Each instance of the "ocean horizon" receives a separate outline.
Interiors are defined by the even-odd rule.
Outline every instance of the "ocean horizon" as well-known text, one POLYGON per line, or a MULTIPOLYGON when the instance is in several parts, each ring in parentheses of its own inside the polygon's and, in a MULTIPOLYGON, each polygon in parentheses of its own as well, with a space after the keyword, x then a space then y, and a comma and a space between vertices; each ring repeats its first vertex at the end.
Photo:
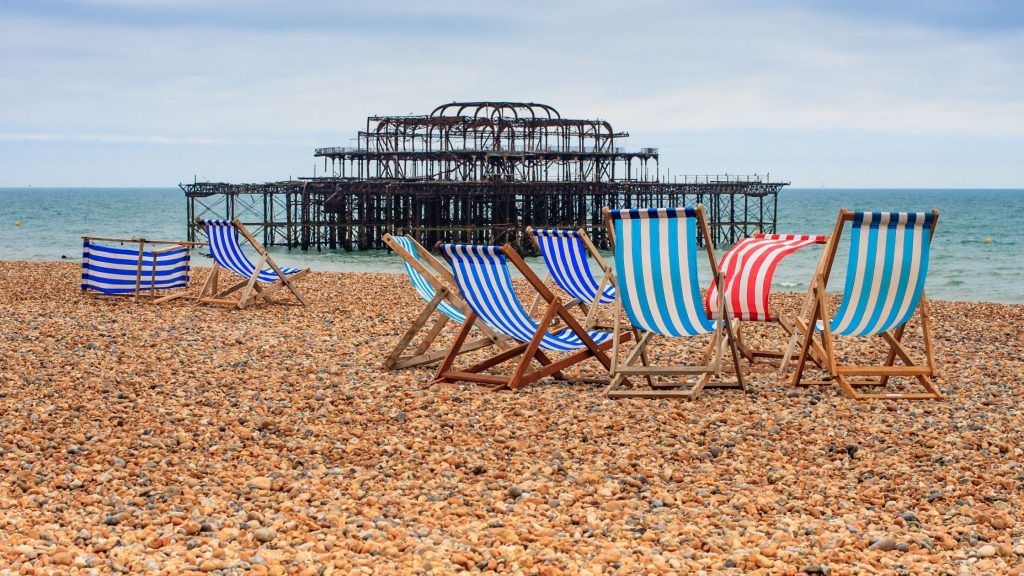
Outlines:
MULTIPOLYGON (((936 209, 941 213, 933 244, 926 290, 931 299, 1024 304, 1024 230, 1017 221, 1024 215, 1024 189, 928 189, 786 188, 778 196, 778 233, 831 234, 839 208, 894 211, 923 211, 936 209)), ((0 260, 75 261, 81 258, 81 237, 86 235, 181 240, 186 238, 186 200, 180 188, 21 188, 0 188, 0 260)), ((273 247, 270 251, 282 265, 308 267, 320 271, 401 273, 401 260, 385 251, 358 252, 301 250, 273 247)), ((792 255, 779 266, 772 286, 776 290, 805 292, 821 250, 813 247, 792 255)), ((193 265, 210 265, 203 248, 193 257, 193 265)), ((840 246, 837 266, 845 266, 846 236, 840 246)), ((834 276, 830 285, 835 289, 841 287, 843 278, 834 276)), ((707 270, 702 270, 702 285, 709 283, 707 270)), ((543 268, 539 259, 530 259, 533 266, 543 268)))

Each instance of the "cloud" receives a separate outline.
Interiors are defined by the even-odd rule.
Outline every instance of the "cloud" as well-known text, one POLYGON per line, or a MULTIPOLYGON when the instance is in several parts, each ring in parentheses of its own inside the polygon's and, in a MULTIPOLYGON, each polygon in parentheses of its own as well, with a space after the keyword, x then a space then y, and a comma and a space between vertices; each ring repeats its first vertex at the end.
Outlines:
MULTIPOLYGON (((607 119, 616 129, 676 138, 678 134, 712 132, 803 133, 810 142, 819 135, 853 131, 888 138, 908 136, 1007 138, 1024 137, 1024 32, 1017 10, 980 9, 971 16, 953 3, 738 2, 731 3, 636 0, 625 7, 609 0, 586 2, 389 2, 385 3, 244 1, 12 0, 0 6, 0 58, 5 64, 0 80, 0 142, 79 142, 190 146, 281 146, 310 141, 313 146, 349 145, 370 114, 423 114, 444 101, 489 99, 536 101, 553 105, 567 117, 607 119)), ((673 142, 636 142, 671 149, 673 142)))
POLYGON ((174 137, 154 135, 96 134, 56 134, 34 133, 0 133, 0 142, 67 142, 84 143, 130 144, 182 145, 199 146, 264 146, 282 143, 266 140, 251 140, 221 139, 198 137, 174 137))

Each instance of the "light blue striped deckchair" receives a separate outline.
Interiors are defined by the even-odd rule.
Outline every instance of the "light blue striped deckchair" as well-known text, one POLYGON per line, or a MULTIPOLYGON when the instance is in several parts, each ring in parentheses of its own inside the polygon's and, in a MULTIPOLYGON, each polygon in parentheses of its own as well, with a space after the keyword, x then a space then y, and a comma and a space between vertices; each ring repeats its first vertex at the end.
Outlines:
MULTIPOLYGON (((615 269, 612 280, 617 292, 615 327, 617 333, 621 331, 621 318, 624 312, 633 326, 642 333, 635 347, 622 364, 618 360, 618 346, 613 351, 613 378, 606 391, 610 397, 676 397, 697 398, 705 386, 745 388, 737 350, 727 299, 719 292, 719 322, 712 321, 704 309, 697 269, 698 248, 697 241, 698 230, 707 239, 711 238, 701 204, 694 208, 604 209, 606 224, 614 243, 615 269), (689 337, 713 334, 700 365, 648 366, 645 349, 653 336, 689 337), (736 382, 727 382, 721 379, 723 345, 729 345, 736 373, 736 382), (644 375, 656 390, 619 388, 627 375, 644 375), (681 381, 667 385, 654 384, 653 376, 682 376, 681 381), (686 375, 699 376, 686 390, 686 375)), ((705 250, 719 291, 723 285, 712 246, 705 250)))
POLYGON ((208 237, 210 252, 214 260, 213 269, 199 296, 199 302, 230 306, 241 309, 257 301, 272 302, 270 295, 286 286, 304 307, 309 304, 293 281, 308 273, 310 269, 282 268, 277 265, 264 248, 251 234, 239 220, 210 219, 204 220, 197 217, 196 222, 208 237), (223 268, 245 278, 223 290, 218 291, 219 274, 223 268), (238 241, 238 235, 244 237, 260 256, 258 263, 254 265, 243 251, 238 241), (239 290, 243 290, 237 300, 225 297, 239 290), (264 269, 264 264, 271 268, 264 269))
POLYGON ((793 379, 794 385, 829 384, 833 382, 803 381, 804 363, 812 347, 825 361, 825 367, 847 397, 859 399, 925 399, 941 397, 931 380, 936 371, 924 286, 929 262, 930 244, 938 219, 938 211, 916 213, 851 211, 842 209, 837 219, 836 226, 814 278, 811 296, 811 319, 801 319, 801 334, 808 334, 807 326, 815 326, 811 336, 801 338, 801 354, 793 379), (883 365, 840 365, 835 349, 835 336, 863 337, 877 335, 889 345, 887 359, 883 365), (839 238, 847 222, 851 223, 850 251, 843 297, 834 316, 830 315, 825 291, 838 246, 839 238), (926 365, 915 364, 901 341, 906 327, 915 311, 919 313, 926 365), (891 377, 915 377, 927 392, 920 393, 857 393, 855 386, 885 386, 891 377), (869 379, 850 380, 849 376, 873 377, 869 379), (813 333, 820 333, 821 343, 814 340, 813 333), (902 361, 902 366, 894 365, 897 357, 902 361))
MULTIPOLYGON (((566 306, 579 305, 586 316, 582 326, 589 328, 596 324, 598 307, 615 301, 615 289, 610 283, 611 268, 607 265, 585 231, 581 229, 574 230, 560 229, 538 229, 527 226, 526 231, 537 246, 543 258, 548 274, 545 282, 551 281, 573 298, 566 306), (603 273, 600 280, 595 279, 589 263, 590 256, 594 258, 603 273)), ((535 312, 540 300, 538 295, 531 306, 531 313, 535 312)))
POLYGON ((616 340, 611 332, 585 330, 569 313, 561 301, 528 266, 511 246, 479 246, 439 244, 440 250, 451 266, 455 281, 463 298, 471 310, 466 323, 438 370, 436 382, 469 381, 491 386, 495 390, 508 388, 516 389, 550 375, 564 380, 563 369, 593 356, 607 368, 611 365, 605 352, 616 340), (490 329, 521 343, 463 370, 453 370, 453 364, 472 325, 479 317, 490 329), (547 304, 540 321, 533 319, 523 306, 512 283, 507 262, 512 263, 547 304), (482 372, 516 357, 519 363, 510 375, 490 375, 482 372), (568 356, 556 361, 550 359, 546 352, 566 352, 568 356), (556 319, 565 324, 564 328, 552 328, 552 322, 556 319), (533 359, 541 364, 540 368, 529 371, 533 359))
POLYGON ((119 295, 131 295, 137 299, 146 296, 156 297, 158 289, 162 295, 153 302, 162 302, 183 296, 185 292, 167 294, 163 291, 178 288, 186 288, 189 282, 190 262, 190 245, 164 242, 150 242, 138 238, 128 239, 83 237, 83 249, 81 283, 81 290, 110 296, 119 295), (160 248, 154 247, 161 244, 171 244, 160 248), (147 244, 155 246, 147 250, 147 244), (118 246, 107 245, 116 242, 118 246))
MULTIPOLYGON (((453 275, 411 236, 395 236, 385 233, 383 240, 403 261, 405 270, 417 294, 426 304, 410 327, 399 340, 384 362, 385 368, 394 370, 437 362, 445 356, 446 350, 429 350, 449 319, 461 324, 465 323, 469 309, 459 296, 448 287, 454 283, 453 275), (403 355, 415 337, 424 327, 432 315, 439 312, 437 319, 411 355, 403 355)), ((467 343, 462 351, 467 352, 495 344, 500 344, 496 334, 480 322, 476 326, 484 334, 483 338, 467 343)))

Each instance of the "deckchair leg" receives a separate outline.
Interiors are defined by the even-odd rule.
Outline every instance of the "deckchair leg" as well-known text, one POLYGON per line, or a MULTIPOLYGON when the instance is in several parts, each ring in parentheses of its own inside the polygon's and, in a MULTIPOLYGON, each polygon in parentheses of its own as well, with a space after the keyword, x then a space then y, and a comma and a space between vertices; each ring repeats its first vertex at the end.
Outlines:
MULTIPOLYGON (((529 315, 532 317, 537 311, 542 300, 541 294, 538 292, 534 297, 531 303, 529 310, 529 315)), ((550 273, 548 273, 543 280, 544 285, 554 285, 552 277, 550 273)))
POLYGON ((241 295, 237 306, 240 310, 245 308, 248 303, 253 287, 257 280, 260 272, 267 260, 267 255, 263 253, 260 258, 252 275, 249 279, 241 295))
POLYGON ((755 362, 755 357, 753 352, 744 342, 742 334, 742 330, 743 322, 737 322, 736 331, 736 344, 739 351, 742 356, 747 359, 748 362, 753 363, 755 362))
MULTIPOLYGON (((815 327, 818 320, 822 318, 823 302, 823 295, 818 289, 818 283, 819 276, 816 275, 812 282, 812 298, 811 313, 806 328, 802 337, 802 344, 792 381, 792 386, 807 386, 808 384, 801 381, 810 349, 812 345, 815 334, 815 327)), ((826 358, 826 364, 830 363, 830 358, 826 358)), ((798 336, 794 333, 794 339, 798 336)), ((825 354, 828 355, 828 349, 825 354)))
MULTIPOLYGON (((746 384, 740 362, 737 343, 737 335, 739 328, 736 326, 736 332, 733 331, 730 316, 730 312, 727 308, 723 314, 724 320, 725 336, 728 341, 728 345, 730 350, 736 372, 738 386, 742 391, 747 391, 746 384)), ((720 366, 720 356, 716 366, 720 366)), ((725 300, 724 295, 722 300, 725 300)))
MULTIPOLYGON (((904 324, 895 329, 893 334, 885 333, 878 335, 886 340, 889 345, 889 349, 886 361, 884 365, 888 367, 894 365, 897 354, 897 347, 901 342, 904 331, 906 325, 904 324)), ((882 375, 879 379, 879 386, 883 387, 887 385, 890 377, 889 375, 882 375)), ((909 359, 903 361, 909 364, 909 359)))
MULTIPOLYGON (((644 365, 647 366, 646 355, 646 347, 653 333, 647 332, 637 339, 636 347, 624 361, 624 367, 628 368, 633 366, 637 358, 641 356, 645 358, 644 365)), ((608 395, 619 387, 625 378, 625 373, 617 371, 613 376, 607 387, 606 387, 603 394, 608 395)), ((648 384, 654 385, 651 376, 647 375, 648 384)))
POLYGON ((601 307, 600 302, 604 291, 610 282, 609 274, 606 273, 602 278, 598 286, 595 299, 591 304, 590 309, 585 319, 583 326, 586 329, 590 329, 596 325, 597 325, 599 315, 598 311, 601 307))
POLYGON ((438 318, 417 347, 413 353, 416 357, 426 352, 447 324, 449 319, 448 317, 442 314, 438 318))
POLYGON ((449 380, 444 376, 451 368, 477 318, 476 314, 471 312, 462 326, 455 340, 452 344, 447 354, 436 372, 434 383, 441 383, 449 380))
POLYGON ((216 285, 216 278, 220 268, 218 264, 214 263, 210 273, 200 291, 199 298, 201 301, 204 297, 213 296, 216 285))
MULTIPOLYGON (((649 357, 645 347, 641 351, 641 362, 643 366, 647 367, 651 366, 650 365, 649 357)), ((632 330, 635 340, 638 341, 640 340, 640 332, 635 326, 632 330)), ((648 373, 645 377, 648 383, 648 385, 653 387, 654 383, 653 377, 648 373)))
POLYGON ((518 365, 509 380, 507 386, 514 390, 518 388, 522 379, 539 348, 541 342, 545 334, 545 327, 549 325, 556 315, 560 306, 560 302, 556 299, 550 302, 544 314, 539 322, 539 328, 534 336, 530 341, 518 365))
POLYGON ((415 336, 422 328, 433 313, 444 296, 442 292, 438 291, 433 298, 423 309, 409 328, 400 339, 392 351, 384 361, 385 368, 390 369, 393 367, 415 336))

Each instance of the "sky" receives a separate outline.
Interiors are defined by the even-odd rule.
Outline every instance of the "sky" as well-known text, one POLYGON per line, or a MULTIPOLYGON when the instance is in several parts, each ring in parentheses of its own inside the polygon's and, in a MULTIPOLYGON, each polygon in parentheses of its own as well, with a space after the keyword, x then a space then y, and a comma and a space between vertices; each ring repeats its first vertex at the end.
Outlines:
POLYGON ((171 186, 190 181, 264 182, 324 173, 312 154, 315 147, 350 146, 371 114, 424 114, 443 102, 490 100, 543 102, 572 118, 599 118, 628 133, 627 148, 658 147, 661 171, 673 174, 765 174, 798 187, 1024 188, 1024 1, 861 1, 799 0, 698 2, 665 0, 501 1, 407 0, 372 2, 290 0, 3 0, 0 4, 0 186, 171 186))

